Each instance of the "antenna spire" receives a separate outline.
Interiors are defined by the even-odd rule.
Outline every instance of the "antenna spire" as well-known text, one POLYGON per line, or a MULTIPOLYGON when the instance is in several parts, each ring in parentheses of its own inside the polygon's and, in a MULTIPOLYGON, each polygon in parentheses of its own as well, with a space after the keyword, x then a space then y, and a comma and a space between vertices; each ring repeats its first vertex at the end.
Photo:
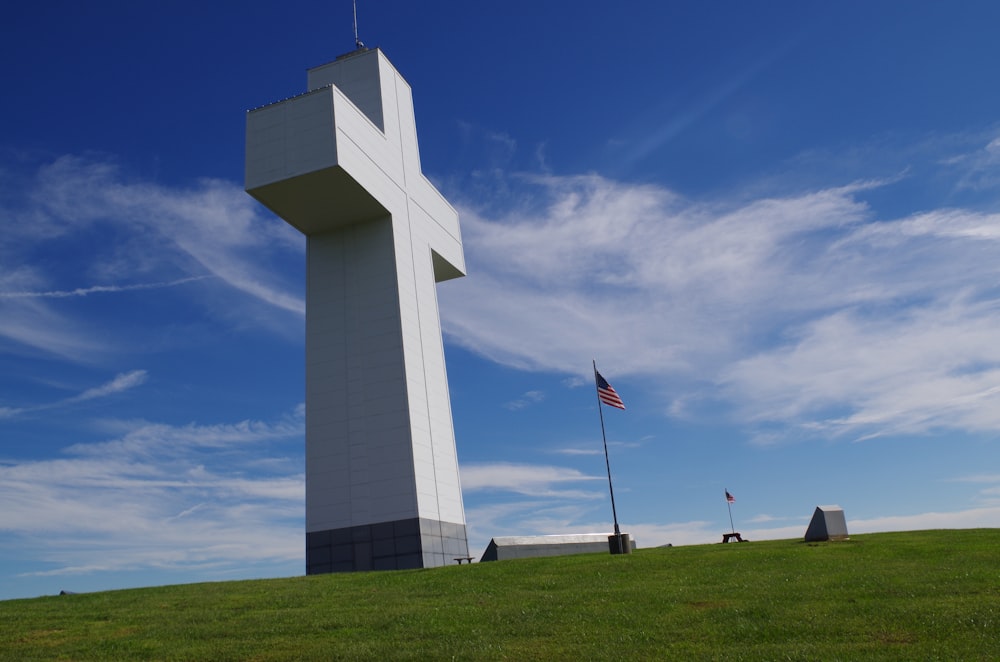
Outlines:
POLYGON ((357 1, 353 0, 354 22, 354 29, 355 41, 356 49, 360 49, 365 48, 364 44, 360 40, 358 34, 357 7, 357 1))

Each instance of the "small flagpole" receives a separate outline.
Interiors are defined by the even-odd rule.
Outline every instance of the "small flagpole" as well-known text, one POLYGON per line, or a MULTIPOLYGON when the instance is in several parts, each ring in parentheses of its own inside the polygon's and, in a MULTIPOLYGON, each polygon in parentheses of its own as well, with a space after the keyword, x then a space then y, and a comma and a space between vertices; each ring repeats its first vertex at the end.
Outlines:
POLYGON ((358 31, 357 8, 357 1, 355 0, 353 1, 354 23, 354 30, 356 46, 356 49, 364 48, 364 44, 360 41, 358 31))
POLYGON ((610 466, 603 415, 602 403, 600 399, 600 394, 596 389, 597 379, 596 360, 593 360, 593 366, 595 378, 595 393, 598 399, 599 410, 602 432, 602 436, 607 469, 611 502, 614 524, 614 533, 618 547, 618 553, 623 555, 622 541, 618 522, 616 512, 610 466))
POLYGON ((729 517, 731 522, 731 532, 735 535, 735 530, 732 517, 731 508, 731 502, 729 498, 729 494, 727 489, 725 489, 726 500, 729 513, 729 517))

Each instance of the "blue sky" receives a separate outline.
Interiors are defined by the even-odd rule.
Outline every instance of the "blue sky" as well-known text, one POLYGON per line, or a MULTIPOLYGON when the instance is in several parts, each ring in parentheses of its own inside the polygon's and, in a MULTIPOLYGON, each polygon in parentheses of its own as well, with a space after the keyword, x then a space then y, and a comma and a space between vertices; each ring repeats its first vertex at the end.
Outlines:
MULTIPOLYGON (((609 531, 611 518, 591 360, 620 393, 629 409, 604 411, 619 521, 643 546, 716 542, 730 527, 723 489, 735 494, 735 527, 750 539, 801 537, 816 504, 841 504, 852 532, 1000 526, 1000 98, 993 69, 1000 56, 996 3, 815 3, 507 2, 500 5, 360 1, 360 39, 382 49, 413 87, 423 169, 460 212, 469 276, 438 286, 471 550, 478 557, 492 535, 609 531)), ((242 191, 245 110, 305 91, 305 70, 354 48, 351 3, 291 1, 261 7, 239 3, 27 3, 7 9, 0 30, 3 94, 0 133, 0 598, 197 581, 296 575, 304 572, 303 462, 304 240, 242 191)))

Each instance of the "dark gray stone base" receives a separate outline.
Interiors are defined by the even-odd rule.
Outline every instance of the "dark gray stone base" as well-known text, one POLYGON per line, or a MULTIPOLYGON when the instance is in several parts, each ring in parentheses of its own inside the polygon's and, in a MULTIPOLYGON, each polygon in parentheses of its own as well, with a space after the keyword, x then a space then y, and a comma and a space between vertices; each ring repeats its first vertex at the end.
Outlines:
POLYGON ((306 574, 438 567, 454 563, 456 558, 469 556, 465 525, 420 518, 408 519, 315 532, 306 532, 306 574))

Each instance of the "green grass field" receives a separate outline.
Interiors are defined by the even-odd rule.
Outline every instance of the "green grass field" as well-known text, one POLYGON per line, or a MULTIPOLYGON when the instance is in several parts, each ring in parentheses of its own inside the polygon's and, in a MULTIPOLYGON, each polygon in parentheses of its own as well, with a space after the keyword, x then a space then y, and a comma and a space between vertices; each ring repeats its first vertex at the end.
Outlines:
POLYGON ((423 570, 184 585, 0 602, 0 659, 139 660, 451 659, 464 660, 741 660, 1000 660, 1000 529, 862 534, 843 542, 808 544, 798 541, 773 541, 639 550, 629 557, 600 554, 487 563, 423 570))

